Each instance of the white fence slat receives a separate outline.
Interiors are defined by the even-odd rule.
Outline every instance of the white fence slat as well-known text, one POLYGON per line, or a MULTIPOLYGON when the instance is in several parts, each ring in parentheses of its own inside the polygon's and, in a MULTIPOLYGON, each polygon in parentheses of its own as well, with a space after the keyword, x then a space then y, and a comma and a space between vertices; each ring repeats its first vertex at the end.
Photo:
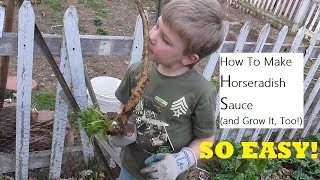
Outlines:
POLYGON ((320 11, 320 7, 319 5, 315 15, 314 14, 313 19, 308 29, 312 31, 312 29, 319 15, 320 11))
POLYGON ((288 20, 292 20, 293 16, 293 14, 295 11, 295 10, 297 7, 299 0, 295 0, 295 2, 292 9, 289 17, 288 16, 288 20))
POLYGON ((230 131, 230 129, 228 128, 224 129, 223 130, 220 138, 220 142, 221 141, 229 139, 227 138, 230 131))
POLYGON ((313 78, 313 77, 317 71, 318 69, 319 71, 320 61, 320 54, 310 69, 304 81, 304 91, 305 93, 308 88, 313 78))
POLYGON ((235 142, 240 142, 242 139, 247 129, 243 128, 242 128, 240 129, 239 130, 239 131, 235 140, 235 142))
POLYGON ((273 132, 274 132, 274 128, 270 128, 270 130, 269 128, 263 140, 264 141, 269 141, 269 139, 270 139, 273 132))
POLYGON ((278 14, 278 16, 279 18, 282 14, 284 10, 284 8, 286 4, 286 0, 282 3, 282 5, 278 14))
POLYGON ((317 42, 320 37, 320 29, 317 29, 314 33, 310 41, 308 48, 306 50, 304 58, 304 66, 305 66, 311 54, 311 53, 315 46, 317 42))
POLYGON ((277 136, 274 142, 278 143, 279 142, 281 141, 286 131, 286 129, 280 129, 280 131, 279 131, 277 136))
MULTIPOLYGON (((293 53, 297 52, 300 45, 302 41, 302 40, 304 37, 306 30, 306 29, 307 28, 304 27, 300 28, 295 37, 290 50, 289 52, 293 53)), ((281 129, 278 134, 276 138, 275 142, 280 142, 284 135, 286 131, 286 129, 281 129)))
POLYGON ((263 0, 262 3, 261 7, 259 7, 263 10, 267 2, 267 0, 263 0))
POLYGON ((29 1, 25 1, 22 5, 19 11, 18 30, 18 58, 17 81, 17 100, 16 123, 16 169, 15 179, 24 180, 28 180, 29 155, 30 133, 30 126, 31 104, 31 92, 33 59, 34 39, 35 16, 31 5, 29 1))
POLYGON ((262 0, 259 0, 256 6, 258 9, 261 4, 262 0))
MULTIPOLYGON (((270 30, 270 25, 268 24, 266 24, 261 31, 260 35, 259 36, 257 41, 257 45, 255 51, 254 50, 255 54, 257 52, 261 52, 263 48, 269 34, 270 30)), ((252 141, 256 141, 258 137, 261 130, 261 128, 256 128, 251 138, 252 141)))
POLYGON ((290 0, 287 7, 283 16, 286 17, 291 7, 293 0, 290 0))
MULTIPOLYGON (((51 153, 50 166, 50 170, 49 177, 52 178, 60 178, 62 161, 64 148, 64 142, 66 129, 68 118, 68 104, 61 96, 59 92, 62 90, 61 86, 58 82, 56 96, 55 113, 53 132, 52 145, 51 153)), ((71 72, 66 46, 66 41, 64 35, 63 37, 63 41, 61 47, 61 54, 60 69, 69 87, 71 84, 71 72)))
POLYGON ((251 137, 251 141, 257 141, 259 137, 261 129, 262 128, 256 128, 253 133, 251 137))
MULTIPOLYGON (((315 134, 319 133, 320 126, 320 122, 319 120, 313 131, 311 135, 317 135, 315 134)), ((317 110, 315 108, 314 113, 314 114, 318 114, 319 113, 320 103, 320 99, 319 99, 316 106, 317 110)), ((319 115, 318 118, 320 118, 319 115)))
POLYGON ((246 22, 241 29, 238 37, 237 40, 234 51, 232 51, 236 53, 238 52, 242 52, 243 47, 248 35, 250 30, 251 30, 251 24, 248 22, 246 22))
POLYGON ((320 125, 320 120, 317 125, 316 124, 315 128, 311 134, 312 135, 317 135, 315 134, 319 133, 320 125))
POLYGON ((262 52, 262 50, 267 39, 270 31, 270 24, 266 24, 261 31, 257 41, 257 44, 254 52, 262 52))
POLYGON ((5 9, 2 7, 0 7, 0 38, 2 38, 2 34, 4 27, 4 23, 5 9))
POLYGON ((220 90, 218 90, 216 98, 217 98, 216 101, 216 105, 215 114, 216 115, 214 116, 216 120, 219 115, 220 111, 220 90))
POLYGON ((274 53, 279 52, 282 46, 288 32, 288 26, 284 26, 281 30, 278 35, 275 43, 274 44, 272 51, 274 53))
POLYGON ((320 27, 320 21, 316 22, 318 23, 315 29, 315 31, 319 29, 320 27))
POLYGON ((227 22, 224 27, 224 33, 225 31, 224 35, 223 42, 217 51, 211 55, 209 60, 204 70, 203 75, 206 79, 210 81, 217 64, 219 58, 219 54, 221 51, 226 38, 229 30, 229 25, 227 22))
POLYGON ((306 32, 306 29, 307 28, 303 27, 299 29, 295 37, 290 50, 289 52, 292 53, 297 52, 298 49, 304 37, 306 32))
POLYGON ((269 129, 267 132, 267 133, 263 139, 263 141, 269 141, 270 138, 274 130, 275 129, 269 129))
MULTIPOLYGON (((272 52, 274 53, 278 53, 280 50, 282 46, 288 31, 288 27, 286 26, 284 26, 279 33, 277 37, 277 39, 274 45, 272 52)), ((269 141, 270 138, 274 130, 275 129, 269 129, 267 132, 267 133, 264 138, 263 141, 269 141)))
MULTIPOLYGON (((249 22, 246 22, 243 26, 240 31, 239 37, 238 38, 233 52, 241 52, 243 48, 243 47, 248 35, 251 28, 251 26, 249 22)), ((226 129, 223 129, 223 131, 221 135, 220 140, 224 140, 227 139, 227 136, 230 130, 228 128, 224 128, 226 129)))
MULTIPOLYGON (((70 6, 67 10, 64 17, 64 27, 68 54, 69 58, 70 67, 72 76, 72 84, 74 91, 74 95, 77 102, 81 110, 85 109, 88 105, 88 100, 86 90, 86 86, 84 76, 84 70, 80 40, 78 25, 78 19, 76 10, 74 6, 70 6)), ((89 139, 81 125, 79 121, 81 141, 83 147, 84 157, 85 161, 88 162, 89 158, 94 157, 93 146, 90 144, 89 139)))
POLYGON ((140 14, 137 18, 136 23, 134 35, 133 43, 131 51, 129 66, 128 67, 133 64, 140 61, 142 59, 143 45, 143 27, 142 20, 140 16, 140 14))
MULTIPOLYGON (((308 97, 306 102, 304 106, 304 114, 308 114, 307 113, 312 103, 315 99, 316 95, 320 88, 320 77, 319 77, 314 87, 308 97)), ((299 129, 293 129, 290 134, 289 137, 289 139, 292 139, 297 131, 299 129)))
POLYGON ((319 77, 315 85, 308 98, 305 104, 304 111, 305 115, 307 113, 312 103, 315 99, 316 95, 318 92, 320 88, 320 77, 319 77))
POLYGON ((311 11, 310 9, 309 14, 306 20, 305 21, 304 26, 308 26, 309 22, 310 22, 311 18, 312 17, 314 13, 313 13, 316 7, 316 3, 315 2, 312 6, 311 11))
POLYGON ((272 0, 268 0, 268 2, 265 8, 265 11, 269 11, 268 10, 270 6, 270 4, 272 0))
POLYGON ((279 0, 273 0, 273 1, 269 10, 270 12, 274 11, 274 6, 275 8, 276 2, 279 0))
POLYGON ((282 1, 283 0, 278 0, 276 5, 276 9, 274 11, 273 15, 277 15, 276 14, 278 11, 280 7, 280 5, 282 1))
POLYGON ((312 112, 308 122, 305 128, 304 129, 301 137, 303 138, 306 137, 307 133, 310 132, 311 125, 315 122, 317 118, 317 114, 319 113, 320 109, 320 99, 319 99, 313 111, 312 112))

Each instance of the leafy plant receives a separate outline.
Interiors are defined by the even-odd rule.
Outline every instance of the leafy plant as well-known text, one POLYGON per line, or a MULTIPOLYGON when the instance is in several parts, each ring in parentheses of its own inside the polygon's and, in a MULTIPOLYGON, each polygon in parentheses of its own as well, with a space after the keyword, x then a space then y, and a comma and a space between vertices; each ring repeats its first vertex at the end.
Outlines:
POLYGON ((109 35, 109 33, 106 29, 102 28, 97 29, 97 32, 95 32, 99 35, 109 35))
MULTIPOLYGON (((291 176, 295 179, 299 180, 316 178, 316 179, 320 179, 320 160, 318 159, 312 159, 311 157, 311 153, 312 153, 308 148, 305 153, 306 154, 306 158, 302 159, 295 158, 297 153, 295 149, 293 147, 291 150, 292 153, 290 158, 288 159, 281 159, 282 166, 287 168, 291 170, 291 176)), ((307 137, 311 139, 315 139, 319 138, 320 134, 316 134, 318 135, 311 137, 307 137)))
MULTIPOLYGON (((219 163, 222 169, 223 170, 216 171, 214 176, 212 179, 222 180, 229 179, 244 179, 253 180, 257 179, 261 176, 266 177, 270 177, 272 172, 280 167, 279 166, 279 165, 275 163, 268 159, 244 159, 240 156, 242 156, 242 147, 240 143, 233 143, 234 149, 234 153, 232 157, 227 159, 218 159, 218 163, 219 163)), ((258 152, 259 148, 257 148, 253 151, 258 152)))
POLYGON ((99 26, 103 24, 101 23, 103 23, 101 19, 94 19, 93 23, 94 23, 95 26, 99 26))
MULTIPOLYGON (((311 159, 311 152, 308 148, 305 153, 307 158, 301 159, 296 158, 297 151, 293 148, 291 150, 291 157, 287 159, 242 159, 242 147, 240 143, 232 143, 234 148, 234 153, 232 157, 227 159, 223 159, 213 158, 215 159, 204 164, 203 168, 210 172, 214 175, 210 178, 220 180, 233 179, 238 180, 243 179, 254 180, 263 178, 264 179, 273 179, 272 175, 273 176, 278 176, 278 179, 284 179, 288 176, 294 179, 299 180, 320 179, 320 159, 311 159)), ((313 142, 320 142, 320 133, 316 134, 318 135, 306 137, 303 141, 306 142, 308 141, 313 142)), ((259 148, 255 148, 253 152, 260 152, 259 148)))
POLYGON ((99 134, 103 135, 111 133, 108 133, 114 131, 114 126, 112 125, 113 121, 113 119, 106 119, 104 114, 96 108, 92 106, 90 106, 85 110, 80 113, 79 116, 81 123, 84 129, 91 140, 94 138, 94 135, 99 134))

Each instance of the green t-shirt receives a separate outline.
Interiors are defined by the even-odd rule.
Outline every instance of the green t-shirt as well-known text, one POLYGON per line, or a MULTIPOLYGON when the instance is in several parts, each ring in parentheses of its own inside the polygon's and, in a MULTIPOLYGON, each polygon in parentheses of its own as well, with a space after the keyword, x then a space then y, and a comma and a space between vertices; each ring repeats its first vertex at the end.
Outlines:
MULTIPOLYGON (((161 74, 157 69, 156 64, 152 62, 149 67, 150 76, 150 80, 144 91, 143 96, 133 113, 138 116, 136 117, 137 133, 137 142, 123 148, 121 155, 122 165, 131 173, 139 179, 144 179, 140 171, 144 166, 144 160, 154 153, 168 152, 171 153, 179 152, 184 147, 188 146, 195 137, 204 138, 210 137, 214 134, 215 128, 215 121, 214 116, 216 92, 213 85, 208 81, 199 73, 193 68, 181 75, 173 77, 169 77, 161 74)), ((140 76, 142 68, 141 62, 131 65, 115 94, 119 101, 125 105, 133 91, 140 76)), ((177 179, 185 179, 187 173, 183 173, 177 179)))

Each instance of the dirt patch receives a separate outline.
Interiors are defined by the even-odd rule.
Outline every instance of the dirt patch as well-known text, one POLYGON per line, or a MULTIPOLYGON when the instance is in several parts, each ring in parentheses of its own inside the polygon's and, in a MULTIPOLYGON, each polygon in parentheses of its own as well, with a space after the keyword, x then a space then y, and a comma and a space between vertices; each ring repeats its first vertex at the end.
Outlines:
MULTIPOLYGON (((48 34, 62 34, 63 18, 66 9, 71 5, 75 6, 78 14, 79 22, 79 28, 80 34, 101 35, 124 36, 133 36, 138 13, 134 1, 128 0, 113 0, 107 1, 97 0, 93 2, 88 0, 69 1, 49 0, 37 0, 38 3, 32 5, 36 15, 36 22, 41 32, 48 34)), ((84 57, 84 63, 88 68, 89 75, 92 77, 101 76, 112 76, 120 79, 123 77, 127 67, 129 57, 84 57)), ((45 57, 35 57, 33 65, 33 78, 38 84, 38 88, 33 92, 42 91, 50 92, 54 93, 56 89, 57 80, 45 57)), ((148 10, 150 21, 154 23, 156 8, 156 2, 152 0, 145 0, 145 9, 148 10)), ((9 75, 16 75, 17 65, 16 57, 10 59, 9 75)), ((17 33, 17 28, 18 8, 16 8, 14 20, 13 31, 17 33)), ((6 6, 6 1, 1 1, 1 5, 6 6)), ((56 62, 59 63, 59 57, 55 57, 56 62)))
MULTIPOLYGON (((36 16, 36 21, 41 32, 51 34, 62 34, 63 16, 66 9, 71 5, 75 6, 79 17, 79 26, 80 34, 89 34, 91 35, 103 33, 116 36, 133 36, 136 20, 138 13, 134 1, 128 0, 111 0, 107 1, 97 0, 95 4, 88 0, 69 1, 47 0, 38 1, 33 6, 36 16)), ((262 19, 258 19, 253 16, 231 6, 224 1, 221 1, 225 12, 225 20, 230 22, 230 30, 227 37, 229 41, 236 40, 241 28, 245 22, 249 21, 253 27, 246 41, 253 42, 257 40, 260 31, 267 21, 262 19)), ((111 76, 121 79, 124 75, 129 57, 84 57, 84 63, 88 68, 90 77, 103 76, 111 76)), ((34 59, 33 78, 38 84, 36 91, 44 91, 55 92, 57 81, 47 61, 44 57, 38 57, 34 59)), ((148 11, 151 24, 154 24, 157 9, 156 5, 157 1, 153 0, 145 0, 145 7, 148 11)), ((16 58, 10 59, 10 67, 9 71, 10 75, 16 75, 16 58)), ((279 31, 272 27, 267 42, 274 42, 279 31)), ((17 7, 16 10, 13 32, 17 32, 17 7)), ((7 1, 2 1, 4 7, 7 1)), ((56 57, 56 60, 59 64, 59 57, 56 57)), ((205 65, 201 65, 202 70, 205 65)))

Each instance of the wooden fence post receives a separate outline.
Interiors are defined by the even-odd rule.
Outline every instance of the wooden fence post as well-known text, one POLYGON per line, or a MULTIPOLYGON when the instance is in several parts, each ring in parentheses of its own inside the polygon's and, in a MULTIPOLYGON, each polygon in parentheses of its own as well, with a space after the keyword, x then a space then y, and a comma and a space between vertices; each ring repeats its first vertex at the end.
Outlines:
MULTIPOLYGON (((75 98, 81 110, 84 110, 88 105, 88 100, 84 75, 84 70, 80 37, 78 26, 78 19, 76 10, 74 6, 70 6, 67 10, 64 17, 64 33, 66 40, 67 50, 69 61, 71 72, 71 76, 74 93, 75 98)), ((87 135, 79 122, 80 130, 81 141, 83 148, 85 162, 89 162, 87 161, 94 156, 93 146, 89 141, 89 139, 87 135)))
POLYGON ((31 95, 32 73, 33 60, 34 40, 35 15, 30 2, 26 0, 22 5, 19 11, 18 30, 18 59, 17 82, 17 100, 16 123, 16 172, 15 179, 24 180, 28 180, 29 155, 30 133, 30 126, 31 104, 31 95))
MULTIPOLYGON (((0 110, 3 106, 3 103, 5 95, 6 86, 7 82, 8 71, 9 67, 9 61, 10 57, 9 56, 5 56, 1 58, 0 63, 0 110)), ((14 17, 15 1, 11 0, 13 1, 8 1, 7 11, 5 15, 6 16, 5 27, 4 31, 7 32, 12 32, 13 21, 14 17)), ((0 38, 2 37, 3 17, 1 17, 1 13, 2 14, 0 11, 0 38)), ((2 7, 0 10, 1 11, 4 13, 4 9, 2 7)))

